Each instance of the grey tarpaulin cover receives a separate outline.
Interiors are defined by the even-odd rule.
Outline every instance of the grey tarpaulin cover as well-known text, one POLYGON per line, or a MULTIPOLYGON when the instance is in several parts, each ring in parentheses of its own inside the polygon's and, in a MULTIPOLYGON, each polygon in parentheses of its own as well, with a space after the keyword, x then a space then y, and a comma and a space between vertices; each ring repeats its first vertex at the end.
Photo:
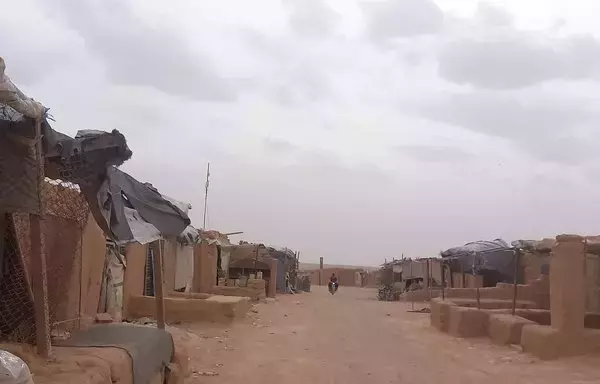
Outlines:
POLYGON ((145 384, 150 383, 155 374, 170 363, 174 352, 174 347, 171 334, 167 331, 147 326, 124 324, 99 324, 88 329, 76 332, 69 339, 56 343, 61 346, 82 347, 111 347, 123 349, 128 353, 132 360, 133 378, 133 384, 145 384))
POLYGON ((106 230, 110 228, 110 232, 114 238, 121 242, 129 240, 135 240, 134 231, 130 226, 125 213, 125 208, 130 208, 136 210, 142 218, 156 228, 164 237, 179 236, 190 223, 188 216, 173 204, 166 200, 150 183, 142 183, 115 167, 108 167, 106 177, 96 192, 97 203, 92 206, 92 211, 101 228, 106 230))
POLYGON ((452 272, 462 272, 479 274, 486 273, 494 274, 498 282, 512 282, 514 274, 514 251, 503 239, 496 239, 491 241, 481 241, 471 242, 459 247, 451 248, 441 253, 442 258, 449 265, 452 272))

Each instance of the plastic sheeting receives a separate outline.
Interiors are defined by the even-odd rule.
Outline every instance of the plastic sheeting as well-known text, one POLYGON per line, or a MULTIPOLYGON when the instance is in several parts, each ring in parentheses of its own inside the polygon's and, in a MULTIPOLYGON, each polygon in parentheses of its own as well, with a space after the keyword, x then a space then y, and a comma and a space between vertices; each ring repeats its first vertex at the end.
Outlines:
MULTIPOLYGON (((190 223, 188 216, 168 201, 149 183, 142 183, 115 167, 110 167, 107 171, 106 177, 97 193, 97 204, 91 207, 95 218, 100 227, 120 242, 129 241, 137 241, 136 237, 141 237, 136 227, 131 227, 126 215, 126 208, 134 209, 142 220, 134 221, 140 223, 145 221, 155 227, 163 237, 178 237, 190 223)), ((147 226, 148 231, 153 229, 147 226)))
POLYGON ((28 366, 21 358, 5 350, 0 350, 0 384, 33 384, 32 375, 28 366))
POLYGON ((441 253, 441 255, 450 266, 451 272, 462 272, 476 274, 494 274, 497 282, 512 282, 514 274, 514 250, 503 239, 496 239, 491 241, 479 241, 468 243, 463 246, 451 248, 441 253))
POLYGON ((178 237, 177 239, 180 244, 185 245, 193 245, 199 242, 200 240, 200 232, 194 227, 190 225, 185 228, 185 229, 178 237))
POLYGON ((131 238, 124 239, 119 241, 119 244, 125 244, 133 240, 141 244, 147 244, 162 238, 160 231, 153 225, 144 220, 135 209, 124 207, 124 212, 128 225, 131 230, 131 238))

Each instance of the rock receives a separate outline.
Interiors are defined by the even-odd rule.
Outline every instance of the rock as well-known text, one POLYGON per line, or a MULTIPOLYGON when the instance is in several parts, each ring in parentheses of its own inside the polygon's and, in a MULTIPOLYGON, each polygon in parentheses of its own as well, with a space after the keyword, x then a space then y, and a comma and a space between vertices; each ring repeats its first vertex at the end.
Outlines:
POLYGON ((110 314, 106 313, 97 313, 95 317, 95 322, 98 323, 106 324, 107 323, 113 323, 114 321, 113 317, 110 314))

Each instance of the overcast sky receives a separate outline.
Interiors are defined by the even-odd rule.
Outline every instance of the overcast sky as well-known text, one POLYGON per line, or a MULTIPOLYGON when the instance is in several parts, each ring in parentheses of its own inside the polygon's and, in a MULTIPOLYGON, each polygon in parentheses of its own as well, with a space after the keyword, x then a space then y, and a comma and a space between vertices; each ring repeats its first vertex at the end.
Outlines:
POLYGON ((320 255, 329 263, 374 265, 399 256, 435 256, 440 250, 478 239, 542 238, 565 232, 600 234, 600 151, 597 122, 600 116, 600 27, 597 22, 600 2, 589 0, 508 0, 491 2, 471 0, 400 0, 376 1, 335 0, 179 0, 14 0, 0 15, 0 53, 6 61, 7 73, 25 92, 51 108, 56 128, 72 135, 79 129, 121 130, 135 155, 122 168, 140 180, 152 182, 162 193, 193 204, 192 223, 201 228, 206 162, 211 161, 208 226, 223 232, 244 231, 243 239, 301 250, 304 261, 317 261, 320 255))

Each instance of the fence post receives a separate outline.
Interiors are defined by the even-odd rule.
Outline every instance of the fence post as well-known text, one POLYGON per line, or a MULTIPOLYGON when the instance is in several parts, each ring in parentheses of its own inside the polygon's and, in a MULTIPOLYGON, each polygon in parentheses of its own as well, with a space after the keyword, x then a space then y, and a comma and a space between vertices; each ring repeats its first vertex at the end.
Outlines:
POLYGON ((446 266, 442 261, 441 265, 442 277, 442 300, 445 300, 445 291, 446 283, 445 274, 446 266))
POLYGON ((514 253, 514 271, 513 290, 512 311, 512 315, 515 316, 516 312, 517 291, 518 285, 518 274, 519 266, 520 254, 520 250, 519 248, 515 248, 514 253))
POLYGON ((32 281, 31 281, 34 298, 36 342, 38 354, 44 357, 49 357, 51 353, 50 328, 48 301, 47 274, 45 253, 42 229, 42 223, 44 211, 45 210, 42 191, 44 184, 44 157, 42 151, 41 119, 37 119, 35 123, 35 155, 36 159, 38 212, 34 214, 30 214, 30 235, 31 249, 32 281))

